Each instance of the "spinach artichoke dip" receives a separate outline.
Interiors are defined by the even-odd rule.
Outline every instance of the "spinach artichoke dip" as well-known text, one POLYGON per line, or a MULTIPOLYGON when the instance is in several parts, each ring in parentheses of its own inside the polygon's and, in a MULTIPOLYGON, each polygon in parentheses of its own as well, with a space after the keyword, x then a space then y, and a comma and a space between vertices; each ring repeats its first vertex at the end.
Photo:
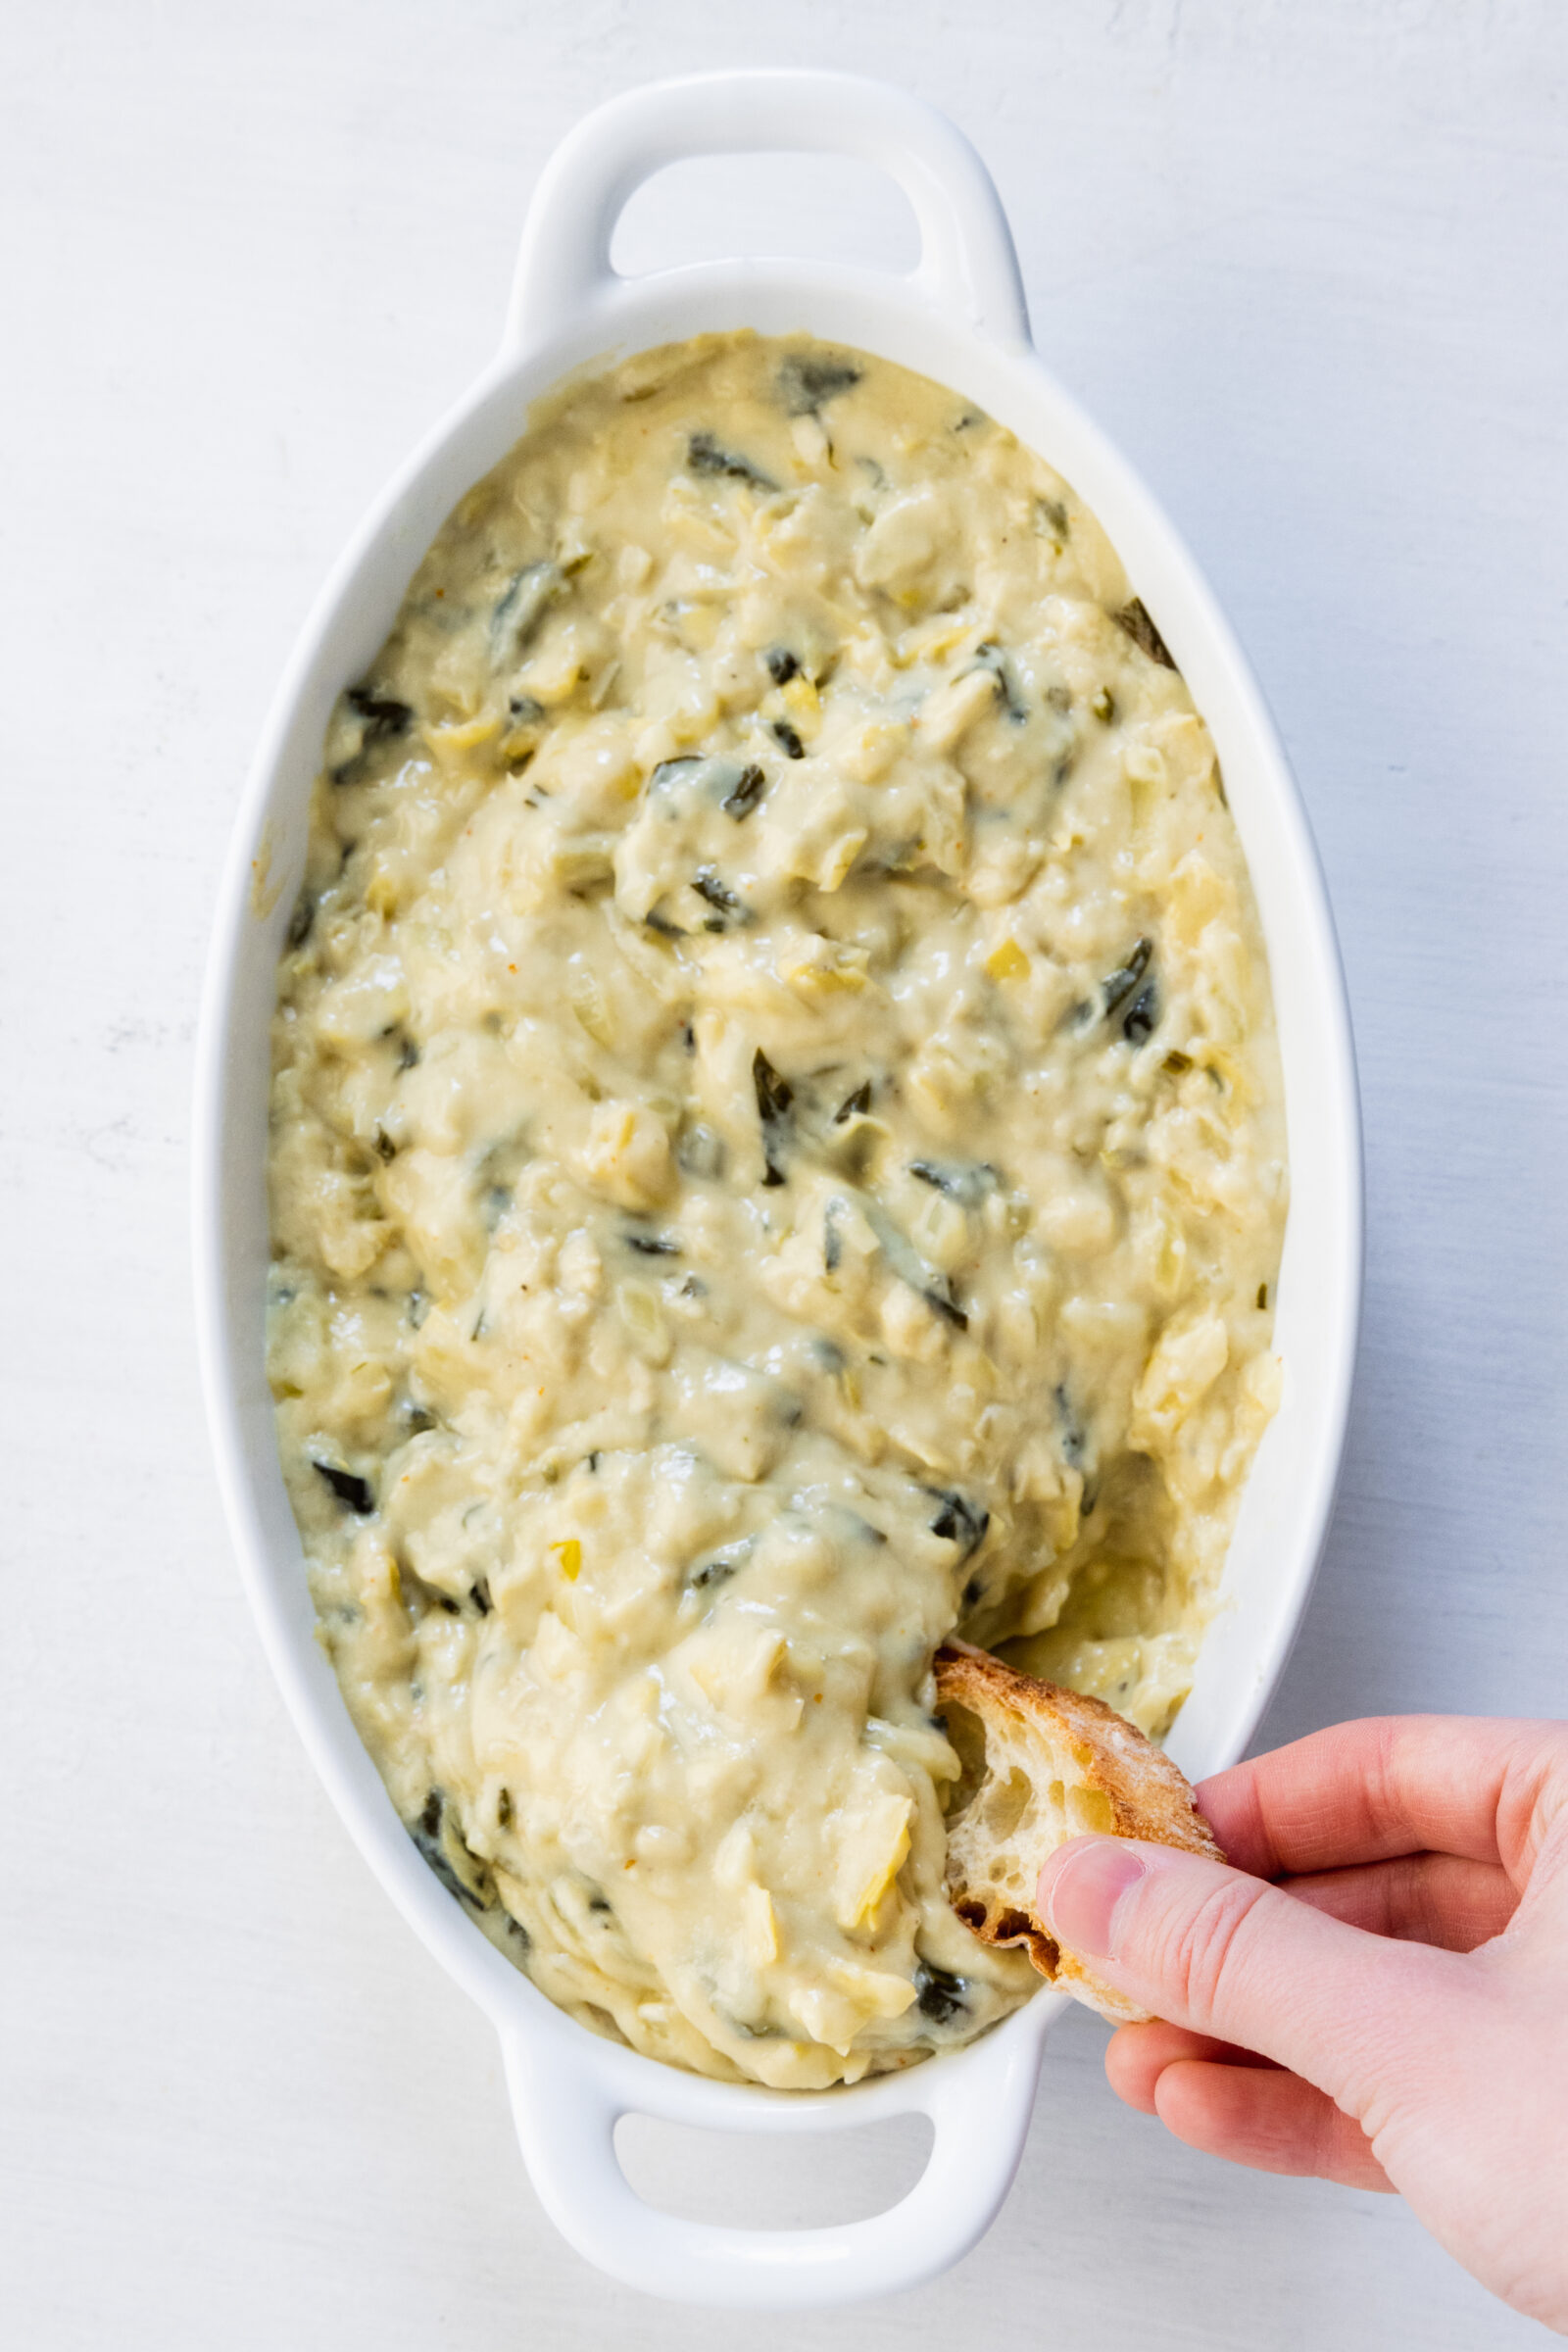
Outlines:
POLYGON ((371 668, 337 704, 314 803, 308 868, 280 968, 271 1103, 270 1363, 284 1465, 326 1646, 358 1727, 425 1859, 494 1940, 561 2007, 643 2052, 710 2075, 810 2089, 903 2065, 985 2031, 1038 1984, 1026 1956, 981 1945, 946 1900, 944 1804, 959 1766, 933 1707, 932 1649, 952 1632, 1113 1704, 1157 1737, 1184 1698, 1247 1471, 1277 1396, 1271 1306, 1287 1198, 1282 1104, 1266 957, 1207 730, 1100 526, 1049 466, 955 394, 863 354, 737 334, 657 350, 555 396, 440 531, 371 668))

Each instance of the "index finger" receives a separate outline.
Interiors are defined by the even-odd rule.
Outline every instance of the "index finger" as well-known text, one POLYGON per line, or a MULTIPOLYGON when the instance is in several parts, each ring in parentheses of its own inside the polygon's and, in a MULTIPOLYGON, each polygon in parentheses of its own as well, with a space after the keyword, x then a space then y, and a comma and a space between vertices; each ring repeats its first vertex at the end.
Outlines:
POLYGON ((1540 1721, 1432 1716, 1367 1718, 1327 1729, 1206 1780, 1195 1793, 1233 1864, 1265 1879, 1432 1850, 1500 1864, 1516 1885, 1524 1884, 1549 1813, 1568 1801, 1568 1726, 1540 1721))

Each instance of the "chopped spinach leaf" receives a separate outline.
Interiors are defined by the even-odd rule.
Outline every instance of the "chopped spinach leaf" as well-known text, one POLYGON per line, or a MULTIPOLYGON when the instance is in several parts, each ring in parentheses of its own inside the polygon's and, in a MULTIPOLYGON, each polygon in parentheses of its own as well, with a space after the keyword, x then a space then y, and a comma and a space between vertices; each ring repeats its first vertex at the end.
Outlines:
POLYGON ((538 634, 538 626, 556 602, 566 595, 566 575, 559 564, 548 560, 513 572, 489 617, 489 640, 495 661, 517 661, 538 634))
POLYGON ((1152 954, 1152 944, 1146 936, 1139 939, 1123 965, 1108 975, 1102 984, 1102 1002, 1105 1013, 1111 1013, 1136 990, 1148 967, 1152 954))
POLYGON ((377 743, 402 735, 414 721, 414 711, 409 705, 395 698, 371 694, 362 686, 348 689, 346 699, 354 712, 366 721, 361 748, 368 749, 377 743))
POLYGON ((781 1133, 789 1124, 789 1115, 794 1097, 792 1087, 775 1070, 761 1050, 757 1049, 753 1066, 754 1084, 763 1138, 764 1168, 763 1185, 769 1187, 780 1186, 787 1180, 777 1158, 781 1133))
POLYGON ((1001 1180, 998 1170, 988 1162, 956 1165, 941 1164, 922 1159, 908 1163, 908 1172, 918 1180, 968 1208, 977 1207, 989 1192, 997 1187, 1001 1180))
POLYGON ((702 763, 696 755, 687 755, 668 759, 659 762, 653 770, 650 780, 650 790, 656 792, 665 789, 683 772, 697 767, 702 763))
MULTIPOLYGON (((739 898, 722 882, 712 868, 704 868, 694 878, 693 888, 704 900, 725 917, 736 915, 745 917, 748 911, 739 898)), ((710 930, 727 928, 724 922, 716 924, 710 923, 705 927, 710 930)))
POLYGON ((914 1978, 916 2004, 921 2014, 934 2024, 943 2024, 966 2008, 964 1980, 922 1959, 917 1965, 914 1978))
POLYGON ((754 1079, 760 1114, 764 1123, 781 1120, 793 1104, 793 1088, 776 1071, 760 1048, 754 1055, 754 1079))
POLYGON ((945 1320, 960 1331, 966 1331, 968 1327, 968 1316, 957 1304, 953 1295, 951 1283, 944 1277, 942 1282, 926 1288, 920 1294, 929 1305, 945 1320))
POLYGON ((1028 707, 1011 658, 998 643, 988 640, 977 647, 972 669, 989 672, 993 678, 998 699, 1003 704, 1008 721, 1020 725, 1028 718, 1028 707))
POLYGON ((1086 1432, 1073 1407, 1065 1384, 1058 1384, 1054 1392, 1061 1432, 1061 1448, 1063 1457, 1068 1466, 1081 1471, 1085 1466, 1087 1451, 1086 1432))
POLYGON ((861 378, 861 368, 847 359, 831 352, 789 354, 780 366, 777 379, 780 399, 791 416, 811 414, 823 403, 853 388, 861 378))
POLYGON ((1177 665, 1154 623, 1141 600, 1135 597, 1128 605, 1111 615, 1115 622, 1151 661, 1174 671, 1177 665))
POLYGON ((989 1528, 991 1514, 986 1507, 973 1501, 956 1490, 941 1491, 928 1490, 941 1507, 930 1523, 931 1532, 943 1540, 960 1544, 960 1561, 965 1560, 978 1548, 989 1528))
POLYGON ((720 804, 724 811, 737 821, 743 820, 756 808, 765 790, 766 780, 763 769, 756 763, 748 763, 742 770, 737 782, 720 804))
POLYGON ((1124 1037, 1133 1045, 1140 1046, 1146 1042, 1157 1026, 1160 1016, 1157 989, 1152 978, 1138 994, 1122 1024, 1124 1037))
POLYGON ((443 1837, 444 1801, 441 1791, 432 1789, 416 1826, 410 1835, 425 1863, 449 1893, 470 1908, 487 1909, 495 1900, 493 1888, 489 1886, 487 1870, 478 1857, 472 1854, 457 1830, 452 1831, 461 1854, 474 1869, 477 1886, 467 1886, 445 1848, 443 1837))
POLYGON ((359 1515, 368 1515, 375 1510, 375 1500, 370 1485, 363 1477, 318 1459, 313 1459, 313 1466, 342 1503, 359 1515))
POLYGON ((743 1566, 753 1547, 753 1539, 744 1539, 717 1551, 701 1567, 694 1572, 688 1581, 692 1590, 709 1590, 727 1581, 743 1566))
POLYGON ((1049 538, 1054 542, 1055 552, 1060 552, 1070 534, 1070 516, 1065 503, 1041 496, 1034 503, 1034 527, 1037 535, 1049 538))
POLYGON ((691 471, 700 475, 718 476, 745 481, 771 493, 778 485, 760 467, 742 456, 722 448, 710 432, 703 430, 689 436, 687 463, 691 471))
POLYGON ((490 624, 491 649, 497 663, 516 660, 529 646, 550 608, 566 592, 568 583, 564 569, 556 562, 547 560, 525 566, 514 574, 493 610, 490 624))

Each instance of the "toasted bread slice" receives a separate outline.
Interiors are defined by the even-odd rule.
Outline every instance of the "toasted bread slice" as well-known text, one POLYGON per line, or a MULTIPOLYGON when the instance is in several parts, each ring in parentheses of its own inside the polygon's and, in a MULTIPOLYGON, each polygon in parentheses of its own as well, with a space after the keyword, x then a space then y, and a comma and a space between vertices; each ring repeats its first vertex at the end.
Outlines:
POLYGON ((999 1945, 1022 1945, 1041 1975, 1115 2023, 1148 2022, 1149 2016, 1054 1940, 1034 1910, 1037 1876, 1048 1854, 1074 1836, 1094 1833, 1155 1841, 1225 1860, 1179 1768, 1140 1731, 1103 1702, 1018 1672, 988 1653, 954 1640, 938 1651, 934 1660, 939 1703, 964 1770, 948 1823, 948 1892, 956 1912, 982 1940, 999 1945))

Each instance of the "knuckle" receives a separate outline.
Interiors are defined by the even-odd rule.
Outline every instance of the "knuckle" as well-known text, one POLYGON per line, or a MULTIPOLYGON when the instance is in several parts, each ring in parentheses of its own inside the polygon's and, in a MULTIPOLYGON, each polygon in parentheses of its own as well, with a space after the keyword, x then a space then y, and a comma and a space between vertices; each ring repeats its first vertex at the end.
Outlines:
POLYGON ((1265 1889, 1236 1874, 1228 1874, 1190 1908, 1181 1911, 1169 1922, 1159 1973, 1162 1984, 1175 1993, 1188 2017, 1206 2021, 1222 2017, 1232 2005, 1231 1996, 1245 1963, 1246 1926, 1265 1889))

